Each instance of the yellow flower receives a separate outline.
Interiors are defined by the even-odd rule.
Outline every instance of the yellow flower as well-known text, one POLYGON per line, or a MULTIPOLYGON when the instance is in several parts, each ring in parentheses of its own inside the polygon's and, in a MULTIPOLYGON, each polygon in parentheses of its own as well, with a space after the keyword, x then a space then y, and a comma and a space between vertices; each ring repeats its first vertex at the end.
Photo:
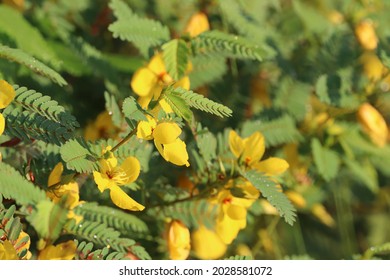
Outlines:
POLYGON ((372 106, 368 103, 363 103, 359 108, 357 114, 359 122, 362 126, 364 131, 368 134, 373 143, 380 147, 385 146, 387 140, 387 136, 389 132, 386 122, 381 114, 372 106))
MULTIPOLYGON (((164 64, 163 58, 161 53, 157 53, 159 54, 154 55, 148 65, 139 69, 135 72, 133 76, 130 84, 132 89, 139 97, 138 101, 142 108, 146 108, 151 100, 157 100, 159 97, 164 87, 173 83, 174 81, 170 75, 168 74, 164 64)), ((185 76, 179 80, 175 84, 175 86, 184 88, 189 90, 190 86, 190 81, 188 76, 185 76)), ((164 110, 168 113, 172 113, 172 110, 165 100, 160 100, 159 103, 164 110)))
POLYGON ((193 15, 192 15, 184 31, 184 33, 188 33, 191 37, 195 37, 200 34, 204 32, 209 30, 210 28, 207 16, 203 12, 199 12, 193 15))
POLYGON ((285 160, 278 158, 272 157, 265 160, 260 161, 264 154, 265 150, 265 141, 263 136, 260 132, 256 132, 247 138, 242 138, 233 130, 231 130, 229 136, 229 143, 230 149, 233 154, 239 161, 239 162, 252 169, 256 169, 261 172, 268 176, 276 176, 281 174, 288 169, 289 165, 285 160))
POLYGON ((180 139, 179 137, 182 131, 180 127, 176 123, 172 122, 161 122, 157 124, 156 120, 148 115, 148 121, 140 121, 137 128, 137 137, 141 139, 150 140, 154 139, 155 145, 162 157, 167 161, 179 166, 186 165, 187 167, 190 165, 188 161, 188 155, 185 142, 180 139))
POLYGON ((82 220, 82 216, 76 215, 75 214, 72 209, 73 209, 81 203, 79 200, 79 188, 78 183, 72 180, 69 183, 61 184, 61 178, 64 168, 62 163, 60 161, 54 168, 50 174, 48 180, 48 185, 49 189, 46 194, 53 202, 58 203, 64 195, 66 198, 65 207, 70 210, 67 215, 68 219, 75 219, 78 224, 82 220))
POLYGON ((0 243, 0 260, 18 260, 19 258, 15 249, 11 242, 8 240, 6 240, 2 243, 0 243))
POLYGON ((169 225, 167 237, 168 248, 169 254, 170 259, 175 260, 185 260, 188 256, 191 248, 190 243, 190 233, 188 228, 180 221, 174 220, 169 225))
POLYGON ((111 116, 108 111, 104 111, 99 114, 94 122, 87 125, 87 126, 84 133, 84 138, 87 140, 94 141, 98 139, 105 138, 103 139, 115 138, 118 134, 120 130, 119 128, 114 125, 111 116))
POLYGON ((39 253, 38 260, 71 260, 75 257, 77 248, 76 244, 73 240, 69 240, 69 241, 62 243, 59 244, 55 246, 54 245, 50 245, 45 248, 39 253))
POLYGON ((216 223, 215 230, 218 235, 225 244, 231 244, 232 242, 237 236, 240 230, 246 227, 246 222, 247 210, 259 196, 259 192, 250 182, 246 181, 235 184, 233 180, 230 180, 224 188, 220 190, 216 196, 210 199, 211 204, 219 204, 219 211, 216 223), (240 193, 240 197, 234 196, 231 192, 232 188, 233 188, 240 193))
POLYGON ((134 200, 123 191, 119 186, 125 185, 135 181, 137 179, 140 172, 140 164, 137 158, 133 157, 127 157, 123 162, 121 166, 117 166, 118 164, 117 159, 110 150, 112 149, 109 145, 103 152, 104 158, 100 160, 100 172, 94 171, 93 176, 99 190, 102 192, 107 189, 109 189, 111 199, 115 205, 123 209, 134 211, 142 211, 145 207, 134 200))
MULTIPOLYGON (((8 83, 4 80, 0 80, 0 109, 4 109, 6 107, 12 102, 15 97, 16 94, 14 88, 8 83)), ((0 113, 0 135, 2 135, 4 131, 5 127, 5 120, 4 116, 0 113)))
POLYGON ((203 259, 209 260, 221 258, 225 253, 227 249, 227 246, 213 230, 208 229, 204 226, 200 224, 200 227, 191 233, 191 240, 192 248, 195 254, 198 258, 203 259))
POLYGON ((373 50, 377 48, 378 40, 378 39, 376 35, 374 27, 374 23, 370 20, 367 19, 362 21, 355 27, 355 33, 358 41, 363 48, 367 50, 373 50))
POLYGON ((28 234, 23 231, 21 231, 18 237, 15 241, 5 240, 2 244, 0 241, 0 260, 18 260, 20 259, 18 255, 20 253, 24 250, 27 250, 27 252, 22 259, 23 260, 30 259, 32 254, 28 250, 30 246, 31 241, 28 237, 28 241, 24 243, 20 243, 21 239, 26 237, 27 235, 29 238, 28 234))

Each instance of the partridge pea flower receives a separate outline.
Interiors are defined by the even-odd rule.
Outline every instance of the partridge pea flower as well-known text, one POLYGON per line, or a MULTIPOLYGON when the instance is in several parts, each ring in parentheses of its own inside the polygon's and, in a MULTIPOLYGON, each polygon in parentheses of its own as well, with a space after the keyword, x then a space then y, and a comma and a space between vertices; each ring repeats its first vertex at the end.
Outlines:
POLYGON ((188 228, 180 221, 174 220, 169 225, 167 235, 167 242, 168 246, 169 256, 171 260, 185 260, 189 256, 190 250, 190 233, 188 228))
POLYGON ((240 230, 246 228, 246 222, 247 210, 259 196, 259 191, 251 184, 247 181, 238 182, 236 185, 232 179, 227 184, 215 197, 210 200, 211 203, 219 205, 219 210, 216 222, 215 230, 218 235, 225 244, 231 244, 232 242, 237 236, 240 230), (231 191, 233 188, 240 193, 240 197, 234 196, 231 191))
POLYGON ((167 161, 179 166, 186 165, 187 167, 190 165, 188 161, 188 155, 185 142, 180 139, 179 137, 182 131, 180 127, 176 123, 172 122, 161 122, 157 124, 156 120, 148 115, 148 121, 140 121, 137 128, 137 137, 141 139, 150 140, 154 139, 155 145, 162 157, 167 161))
POLYGON ((244 164, 244 166, 251 169, 255 169, 259 171, 264 173, 268 176, 276 176, 281 174, 288 169, 289 165, 284 159, 273 157, 260 161, 264 155, 265 149, 265 141, 263 136, 260 132, 256 132, 247 138, 242 138, 233 130, 231 130, 229 136, 229 143, 230 149, 234 156, 238 159, 239 163, 244 164))
POLYGON ((134 200, 123 191, 120 186, 128 184, 135 181, 138 177, 140 172, 140 162, 134 157, 127 157, 119 167, 118 165, 118 161, 111 151, 111 147, 109 145, 103 152, 104 158, 100 160, 100 171, 94 171, 93 176, 100 192, 102 192, 107 189, 110 191, 110 197, 114 204, 123 209, 134 211, 142 211, 145 207, 134 200))
POLYGON ((184 33, 188 33, 190 37, 195 37, 200 34, 204 32, 209 30, 210 28, 209 22, 207 17, 206 14, 202 13, 203 12, 199 12, 192 15, 185 28, 184 33))
POLYGON ((61 178, 64 168, 62 163, 58 163, 54 168, 50 174, 48 179, 48 183, 49 189, 46 194, 53 202, 58 203, 64 195, 66 198, 65 207, 70 210, 67 215, 68 219, 74 218, 78 224, 81 220, 82 216, 75 215, 72 209, 73 209, 80 204, 79 197, 79 188, 78 183, 74 181, 70 181, 69 183, 61 184, 61 178))
MULTIPOLYGON (((3 109, 9 105, 15 97, 16 94, 14 88, 8 83, 4 80, 0 80, 0 109, 3 109)), ((5 127, 5 120, 4 116, 0 113, 0 135, 2 135, 4 131, 5 127)))
MULTIPOLYGON (((130 84, 132 89, 139 97, 138 101, 142 108, 146 108, 151 100, 156 100, 159 98, 162 91, 164 87, 173 83, 174 81, 172 77, 168 74, 163 60, 162 53, 159 53, 152 57, 152 58, 146 67, 142 67, 135 72, 133 76, 130 84)), ((184 88, 188 90, 190 87, 190 81, 188 76, 185 76, 179 80, 175 83, 175 87, 180 87, 184 88)), ((165 100, 160 100, 159 103, 165 112, 170 113, 172 112, 172 110, 165 100)))
POLYGON ((387 139, 388 134, 388 130, 386 122, 382 115, 372 106, 368 103, 363 103, 359 108, 357 114, 358 120, 366 134, 370 137, 373 143, 380 147, 385 146, 387 139))
POLYGON ((38 260, 71 260, 75 257, 77 248, 76 244, 73 240, 69 240, 69 241, 56 245, 50 245, 45 248, 39 253, 38 260))
POLYGON ((227 246, 221 239, 218 234, 214 231, 205 227, 204 225, 200 225, 200 227, 192 232, 191 239, 192 248, 196 256, 201 259, 209 260, 213 259, 217 259, 223 256, 227 250, 227 246))

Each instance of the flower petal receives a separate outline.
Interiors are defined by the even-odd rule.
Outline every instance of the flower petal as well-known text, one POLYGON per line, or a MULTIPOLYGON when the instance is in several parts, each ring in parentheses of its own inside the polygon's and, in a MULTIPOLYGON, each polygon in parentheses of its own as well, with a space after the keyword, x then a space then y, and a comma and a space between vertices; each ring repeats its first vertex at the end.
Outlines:
POLYGON ((233 130, 231 130, 229 134, 229 146, 231 151, 236 158, 239 158, 244 149, 244 142, 242 138, 233 130))
POLYGON ((69 260, 73 259, 76 253, 77 246, 73 240, 69 240, 69 241, 62 243, 59 244, 55 246, 54 245, 50 245, 40 252, 38 259, 41 260, 69 260))
POLYGON ((158 76, 149 69, 145 67, 138 69, 134 74, 131 81, 131 87, 136 94, 142 97, 149 96, 153 96, 152 94, 153 89, 158 82, 158 76))
POLYGON ((150 140, 154 139, 152 134, 153 130, 156 126, 156 122, 154 119, 150 119, 147 121, 141 121, 138 123, 137 130, 137 137, 141 139, 150 140))
POLYGON ((133 182, 138 178, 140 171, 140 164, 137 158, 133 157, 127 157, 123 163, 122 162, 121 168, 126 174, 128 178, 126 184, 133 182))
POLYGON ((235 220, 230 218, 229 215, 224 214, 222 219, 217 220, 217 222, 215 228, 216 228, 216 232, 221 239, 225 244, 231 244, 233 240, 237 237, 239 231, 244 228, 246 227, 246 218, 244 219, 235 220))
POLYGON ((221 257, 225 254, 227 247, 222 241, 218 235, 212 230, 206 228, 205 226, 201 225, 198 229, 193 232, 191 237, 192 243, 192 248, 198 258, 203 259, 217 259, 221 257))
POLYGON ((289 165, 286 160, 274 157, 272 157, 265 160, 259 162, 254 165, 253 166, 253 167, 261 172, 263 172, 267 175, 276 176, 281 174, 287 170, 289 166, 289 165))
POLYGON ((166 70, 162 55, 162 53, 157 53, 159 54, 154 55, 150 61, 147 67, 151 71, 157 76, 166 73, 166 70))
POLYGON ((190 166, 188 159, 189 159, 188 154, 186 149, 186 145, 181 139, 177 138, 174 143, 162 145, 158 142, 155 139, 155 144, 160 153, 166 161, 167 161, 179 166, 186 165, 187 167, 190 166))
POLYGON ((4 116, 0 113, 0 135, 2 135, 4 131, 5 127, 5 120, 4 116))
POLYGON ((161 99, 159 102, 159 104, 165 113, 170 114, 168 113, 173 113, 173 111, 171 107, 166 101, 167 100, 161 99))
POLYGON ((51 172, 48 179, 48 187, 53 186, 61 182, 61 176, 63 172, 64 168, 62 163, 60 161, 54 168, 51 172))
POLYGON ((134 200, 125 192, 119 187, 115 186, 110 188, 110 197, 114 204, 123 209, 125 209, 133 211, 142 211, 145 207, 134 200))
POLYGON ((102 192, 106 189, 112 187, 113 182, 111 181, 105 173, 101 173, 96 171, 93 171, 93 174, 94 180, 97 185, 100 192, 102 192))
POLYGON ((243 206, 236 205, 232 204, 231 204, 226 207, 226 213, 231 219, 235 220, 239 220, 246 219, 247 211, 243 206))
POLYGON ((190 89, 190 80, 188 76, 184 76, 184 77, 175 83, 174 85, 175 89, 177 87, 181 87, 188 90, 190 89))
POLYGON ((9 83, 4 80, 0 80, 0 109, 2 109, 8 106, 12 101, 15 97, 16 94, 14 89, 9 83))
POLYGON ((250 137, 244 139, 244 150, 241 157, 248 165, 251 165, 258 162, 262 157, 264 153, 265 149, 265 141, 263 136, 260 132, 256 132, 249 136, 250 137))
POLYGON ((157 125, 153 132, 153 136, 156 141, 162 144, 169 144, 174 142, 178 138, 182 131, 180 127, 175 123, 171 122, 164 122, 157 124, 157 125))
POLYGON ((167 242, 170 259, 175 260, 182 260, 187 259, 190 251, 190 234, 189 230, 182 222, 174 220, 170 223, 168 231, 168 238, 167 242))

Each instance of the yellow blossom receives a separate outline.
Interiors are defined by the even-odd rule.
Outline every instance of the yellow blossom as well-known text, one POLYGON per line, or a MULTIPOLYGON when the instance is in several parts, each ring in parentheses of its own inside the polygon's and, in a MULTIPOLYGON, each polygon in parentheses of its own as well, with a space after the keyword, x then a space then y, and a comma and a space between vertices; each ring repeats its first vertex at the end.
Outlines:
POLYGON ((137 179, 140 172, 140 162, 134 157, 128 157, 123 161, 122 165, 118 166, 117 158, 113 154, 109 145, 103 152, 104 158, 100 160, 100 171, 94 171, 93 176, 99 190, 102 192, 107 189, 110 191, 110 197, 114 204, 123 209, 134 211, 142 211, 145 207, 134 200, 123 191, 119 186, 125 185, 135 181, 137 179))
POLYGON ((169 255, 170 259, 175 260, 182 260, 187 259, 191 248, 190 243, 190 233, 188 228, 180 221, 174 220, 169 225, 168 229, 167 240, 169 255))
POLYGON ((227 245, 223 242, 216 232, 207 228, 203 225, 200 225, 200 227, 194 231, 193 231, 191 235, 191 239, 192 249, 197 257, 201 259, 211 260, 221 258, 225 253, 227 249, 227 245))
POLYGON ((333 227, 335 224, 335 222, 332 216, 328 213, 326 209, 322 204, 316 203, 311 207, 311 211, 313 215, 317 218, 324 224, 330 227, 333 227))
POLYGON ((260 161, 264 154, 265 150, 265 141, 263 136, 260 132, 256 132, 247 138, 242 138, 233 130, 231 130, 229 136, 229 143, 230 149, 233 154, 239 161, 239 162, 252 169, 256 169, 261 172, 265 173, 265 175, 272 176, 276 176, 281 174, 288 169, 289 165, 285 160, 279 158, 271 157, 265 160, 260 161))
POLYGON ((376 35, 374 27, 374 23, 371 20, 367 19, 362 21, 355 27, 355 33, 358 41, 363 48, 367 50, 373 50, 377 48, 378 43, 378 39, 376 35))
POLYGON ((70 210, 67 215, 68 219, 75 219, 78 224, 81 220, 83 216, 75 215, 72 209, 73 209, 81 203, 79 200, 79 188, 78 183, 73 180, 65 184, 61 184, 61 178, 64 168, 62 163, 60 161, 54 168, 50 174, 48 179, 48 183, 49 189, 46 194, 53 202, 58 203, 64 195, 66 198, 65 207, 70 210))
POLYGON ((69 240, 69 241, 62 243, 59 244, 55 246, 54 245, 50 245, 43 249, 39 254, 38 259, 41 260, 71 260, 75 257, 77 248, 76 244, 73 240, 69 240))
POLYGON ((195 37, 200 34, 210 29, 209 22, 207 16, 207 15, 202 12, 199 12, 192 15, 185 28, 184 33, 188 33, 191 37, 195 37))
POLYGON ((87 140, 94 141, 98 139, 105 138, 103 139, 115 138, 118 134, 120 130, 119 128, 114 125, 111 116, 108 111, 103 111, 98 115, 96 119, 93 123, 89 123, 86 128, 84 134, 84 138, 87 140))
POLYGON ((8 240, 6 240, 2 243, 0 243, 0 260, 18 260, 19 258, 15 249, 11 242, 8 240))
MULTIPOLYGON (((151 100, 157 100, 159 97, 164 87, 173 83, 174 81, 172 77, 168 74, 163 60, 162 53, 157 53, 159 54, 154 55, 146 67, 142 67, 135 72, 133 76, 130 84, 132 89, 139 97, 138 101, 141 106, 146 109, 151 100)), ((185 76, 179 80, 175 83, 175 87, 181 87, 186 89, 190 89, 190 81, 188 76, 185 76)), ((172 113, 172 110, 165 100, 160 100, 159 103, 164 110, 168 113, 172 113)))
POLYGON ((240 230, 246 227, 246 222, 247 210, 259 196, 259 192, 253 185, 246 181, 235 184, 233 180, 230 180, 223 189, 220 190, 216 196, 210 199, 211 204, 219 204, 219 210, 215 226, 215 230, 218 235, 225 244, 230 244, 237 236, 240 230), (240 197, 234 196, 231 191, 233 188, 240 193, 240 197))
MULTIPOLYGON (((12 102, 15 97, 16 94, 14 88, 8 83, 4 80, 0 80, 0 109, 4 109, 6 107, 12 102)), ((5 127, 5 120, 4 116, 0 113, 0 135, 2 135, 4 131, 5 127)))
POLYGON ((363 103, 359 108, 357 114, 359 122, 362 125, 363 129, 371 139, 373 143, 380 147, 385 146, 387 139, 388 132, 388 128, 386 122, 381 114, 372 106, 368 103, 363 103))
POLYGON ((148 121, 140 121, 137 128, 137 137, 141 139, 150 140, 154 139, 155 146, 163 158, 167 161, 179 166, 186 165, 187 167, 190 165, 188 161, 188 155, 185 142, 180 139, 179 137, 182 131, 180 127, 176 123, 172 122, 164 122, 157 123, 155 119, 149 116, 148 117, 148 121))

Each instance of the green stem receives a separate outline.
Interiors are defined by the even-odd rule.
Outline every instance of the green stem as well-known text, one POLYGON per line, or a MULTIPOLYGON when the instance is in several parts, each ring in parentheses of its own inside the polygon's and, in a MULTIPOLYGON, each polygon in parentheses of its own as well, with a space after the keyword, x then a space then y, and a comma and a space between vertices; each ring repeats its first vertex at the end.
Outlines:
POLYGON ((113 152, 119 148, 121 146, 129 141, 133 135, 135 135, 137 131, 137 128, 134 128, 131 132, 116 145, 111 149, 111 152, 113 152))

